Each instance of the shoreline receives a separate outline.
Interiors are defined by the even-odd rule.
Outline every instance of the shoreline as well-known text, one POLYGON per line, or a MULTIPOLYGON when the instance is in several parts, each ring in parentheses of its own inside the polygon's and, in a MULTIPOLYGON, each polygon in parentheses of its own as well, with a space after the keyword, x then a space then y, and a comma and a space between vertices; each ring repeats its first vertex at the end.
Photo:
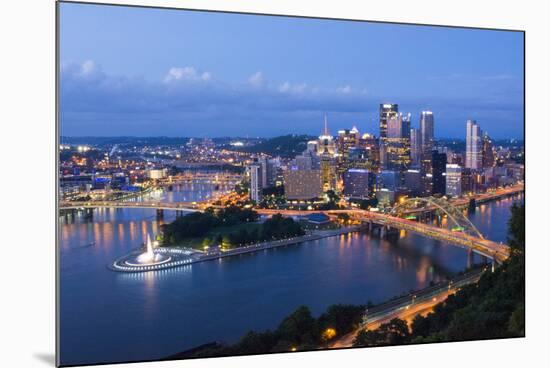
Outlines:
MULTIPOLYGON (((188 266, 197 263, 216 260, 229 257, 258 252, 264 250, 272 249, 290 245, 293 245, 339 235, 360 231, 364 226, 357 225, 353 226, 345 227, 334 230, 318 230, 315 232, 298 237, 269 241, 241 247, 214 254, 204 254, 184 260, 178 260, 161 264, 147 266, 147 265, 135 267, 131 266, 126 266, 123 264, 127 258, 137 253, 137 250, 132 251, 125 255, 118 258, 112 263, 108 267, 111 271, 131 273, 142 272, 148 272, 183 266, 188 266)), ((188 249, 179 247, 160 247, 155 249, 155 252, 172 254, 173 253, 177 254, 188 249)), ((201 252, 193 250, 196 254, 201 252)))

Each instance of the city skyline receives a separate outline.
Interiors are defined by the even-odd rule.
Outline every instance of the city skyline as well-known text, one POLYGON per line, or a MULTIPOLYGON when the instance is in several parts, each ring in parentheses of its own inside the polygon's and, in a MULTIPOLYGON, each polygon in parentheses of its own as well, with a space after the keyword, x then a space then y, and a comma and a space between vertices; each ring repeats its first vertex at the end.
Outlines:
POLYGON ((249 15, 119 7, 104 8, 100 6, 76 4, 61 4, 60 99, 60 129, 63 136, 269 137, 288 134, 318 134, 325 112, 333 129, 357 126, 360 131, 379 135, 378 107, 380 103, 397 103, 400 112, 412 114, 411 127, 418 128, 422 110, 434 111, 435 138, 464 138, 466 120, 477 120, 493 139, 523 139, 523 33, 517 32, 464 29, 264 16, 254 17, 249 15), (100 16, 104 22, 99 30, 89 20, 100 16), (271 34, 269 43, 259 35, 271 34), (218 24, 223 17, 224 27, 218 24))

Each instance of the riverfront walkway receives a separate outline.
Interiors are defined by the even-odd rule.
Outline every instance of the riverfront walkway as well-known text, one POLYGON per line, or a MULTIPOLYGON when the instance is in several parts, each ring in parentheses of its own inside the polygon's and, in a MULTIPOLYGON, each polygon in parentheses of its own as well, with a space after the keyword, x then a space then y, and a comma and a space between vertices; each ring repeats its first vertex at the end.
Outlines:
POLYGON ((351 226, 332 230, 318 231, 298 237, 263 242, 223 251, 208 253, 197 250, 190 251, 188 248, 174 247, 161 247, 155 248, 155 252, 171 255, 175 259, 165 263, 154 265, 149 265, 132 266, 123 263, 129 256, 135 256, 136 250, 129 254, 118 259, 112 264, 108 268, 114 271, 121 272, 145 272, 190 265, 196 263, 257 252, 265 250, 317 240, 328 237, 336 236, 361 230, 361 226, 351 226), (182 253, 183 257, 177 253, 182 253))

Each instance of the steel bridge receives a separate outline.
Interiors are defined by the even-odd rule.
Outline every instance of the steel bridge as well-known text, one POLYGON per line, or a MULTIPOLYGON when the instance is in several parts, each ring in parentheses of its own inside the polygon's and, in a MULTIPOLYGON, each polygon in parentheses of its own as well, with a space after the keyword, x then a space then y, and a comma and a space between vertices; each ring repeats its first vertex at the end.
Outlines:
MULTIPOLYGON (((384 213, 353 209, 329 210, 315 212, 329 215, 336 215, 340 213, 345 213, 371 227, 375 225, 388 230, 393 229, 404 230, 434 239, 443 241, 472 250, 474 252, 500 263, 507 259, 510 254, 509 246, 486 239, 464 214, 463 212, 444 199, 428 197, 430 198, 412 198, 396 205, 390 213, 384 213), (435 208, 447 217, 461 231, 454 231, 429 224, 400 217, 406 215, 410 210, 419 205, 435 208)), ((72 202, 67 201, 60 204, 60 209, 126 208, 134 208, 183 211, 192 212, 203 211, 208 207, 216 207, 207 202, 147 202, 105 201, 72 202)), ((260 215, 272 215, 278 213, 287 216, 302 216, 316 211, 310 211, 255 209, 260 215)))

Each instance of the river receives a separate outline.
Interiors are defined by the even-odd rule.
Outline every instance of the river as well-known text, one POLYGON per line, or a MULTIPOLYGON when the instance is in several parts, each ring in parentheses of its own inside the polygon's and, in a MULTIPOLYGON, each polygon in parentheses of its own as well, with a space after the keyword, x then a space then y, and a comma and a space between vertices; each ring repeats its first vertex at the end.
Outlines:
MULTIPOLYGON (((408 234, 390 241, 364 233, 347 234, 296 245, 155 272, 127 274, 110 271, 106 265, 138 246, 148 233, 157 234, 163 221, 171 221, 176 213, 166 210, 164 219, 157 219, 155 210, 139 209, 95 209, 92 220, 78 214, 74 219, 59 217, 60 246, 60 326, 61 364, 68 365, 158 359, 212 341, 234 342, 250 329, 261 330, 276 327, 281 320, 300 305, 308 305, 314 315, 320 315, 330 304, 380 302, 415 289, 422 288, 463 270, 469 263, 467 251, 452 245, 408 234)), ((485 236, 496 241, 506 241, 506 227, 512 202, 523 200, 523 194, 478 206, 470 218, 485 236)), ((193 183, 174 188, 173 192, 151 194, 157 199, 184 201, 200 200, 213 194, 213 185, 193 183)), ((481 257, 475 256, 474 261, 480 263, 481 257)))

